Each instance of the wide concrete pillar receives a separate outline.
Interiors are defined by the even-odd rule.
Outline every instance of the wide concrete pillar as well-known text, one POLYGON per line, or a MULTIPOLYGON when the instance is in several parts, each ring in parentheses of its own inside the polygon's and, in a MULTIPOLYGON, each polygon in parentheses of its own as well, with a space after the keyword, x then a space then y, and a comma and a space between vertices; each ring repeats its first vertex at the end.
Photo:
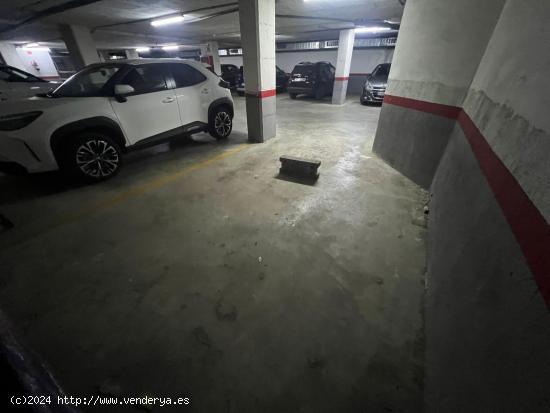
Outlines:
POLYGON ((7 42, 0 42, 0 54, 6 64, 17 68, 23 70, 28 71, 25 64, 17 52, 15 45, 7 42))
POLYGON ((139 55, 137 51, 134 49, 127 49, 125 50, 126 58, 129 59, 139 59, 139 55))
POLYGON ((213 69, 216 74, 221 75, 221 68, 219 54, 218 42, 213 41, 208 43, 208 52, 211 57, 213 69))
POLYGON ((355 34, 354 29, 348 29, 344 30, 341 30, 339 36, 339 44, 338 51, 335 74, 335 79, 332 100, 332 104, 342 104, 345 102, 349 77, 355 34))
POLYGON ((244 72, 246 81, 245 86, 248 134, 249 142, 262 142, 276 135, 276 90, 275 69, 276 65, 275 58, 275 0, 239 0, 239 12, 241 39, 242 43, 244 72))
POLYGON ((391 68, 385 100, 381 113, 373 149, 385 161, 422 187, 429 188, 454 126, 454 118, 465 97, 502 9, 505 0, 488 0, 481 2, 477 0, 407 0, 391 68), (445 105, 438 112, 431 103, 445 105), (423 111, 418 108, 433 109, 423 111))
POLYGON ((535 39, 539 45, 550 45, 550 8, 547 0, 507 0, 461 106, 463 110, 452 133, 431 185, 425 313, 426 348, 425 413, 470 411, 483 412, 548 412, 548 379, 550 375, 550 239, 550 198, 548 188, 550 180, 550 120, 548 116, 550 79, 547 75, 550 62, 549 52, 534 52, 528 45, 535 39))
POLYGON ((83 26, 69 25, 61 25, 61 30, 62 36, 70 55, 78 71, 87 65, 100 62, 99 55, 89 29, 83 26))

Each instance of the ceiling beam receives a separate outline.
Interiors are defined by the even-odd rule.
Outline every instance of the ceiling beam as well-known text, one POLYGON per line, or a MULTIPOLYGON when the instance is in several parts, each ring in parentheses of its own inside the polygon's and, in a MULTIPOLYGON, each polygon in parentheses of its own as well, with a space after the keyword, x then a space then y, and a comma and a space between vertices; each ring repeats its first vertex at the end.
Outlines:
POLYGON ((77 8, 83 7, 103 0, 70 0, 70 1, 35 12, 29 17, 21 21, 14 24, 10 24, 10 27, 5 28, 0 31, 0 33, 4 33, 18 28, 22 26, 33 22, 45 17, 63 12, 77 8))

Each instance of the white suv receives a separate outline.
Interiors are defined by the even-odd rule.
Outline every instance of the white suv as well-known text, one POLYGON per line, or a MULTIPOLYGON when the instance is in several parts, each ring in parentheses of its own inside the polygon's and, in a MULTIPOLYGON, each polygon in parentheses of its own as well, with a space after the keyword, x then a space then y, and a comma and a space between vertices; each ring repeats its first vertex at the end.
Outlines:
POLYGON ((153 144, 184 134, 207 131, 217 139, 226 139, 232 130, 233 102, 227 83, 197 62, 184 60, 140 59, 90 65, 73 76, 51 93, 0 105, 0 170, 7 172, 21 170, 29 172, 40 172, 60 169, 80 179, 93 182, 112 177, 120 169, 123 153, 127 150, 153 144))

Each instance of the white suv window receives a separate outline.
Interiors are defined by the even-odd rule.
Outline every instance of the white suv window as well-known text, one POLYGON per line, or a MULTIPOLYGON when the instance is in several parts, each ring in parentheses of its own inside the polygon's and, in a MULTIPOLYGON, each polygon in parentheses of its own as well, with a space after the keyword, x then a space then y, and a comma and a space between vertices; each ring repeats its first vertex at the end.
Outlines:
POLYGON ((139 66, 131 69, 118 83, 132 86, 136 92, 131 94, 141 94, 155 92, 167 89, 166 79, 164 75, 164 64, 146 64, 148 65, 139 66))
POLYGON ((204 81, 208 78, 196 69, 186 64, 170 64, 173 77, 175 82, 176 88, 181 88, 195 85, 204 81))
POLYGON ((54 91, 54 95, 58 97, 77 97, 96 96, 100 95, 105 85, 121 67, 120 65, 107 65, 103 66, 93 66, 78 73, 54 91))

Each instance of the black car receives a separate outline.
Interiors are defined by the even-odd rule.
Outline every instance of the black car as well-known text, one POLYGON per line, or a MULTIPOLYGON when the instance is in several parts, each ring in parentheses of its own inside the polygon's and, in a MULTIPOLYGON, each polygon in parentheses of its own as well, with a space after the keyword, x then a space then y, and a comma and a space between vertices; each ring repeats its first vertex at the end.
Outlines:
POLYGON ((233 64, 221 64, 221 73, 222 71, 221 78, 229 83, 230 89, 235 89, 238 85, 240 78, 240 72, 239 67, 233 64))
MULTIPOLYGON (((287 85, 289 76, 285 71, 276 66, 276 89, 278 92, 282 92, 286 90, 287 85)), ((240 72, 240 78, 239 82, 237 86, 237 92, 239 96, 244 96, 245 92, 245 88, 244 77, 243 67, 241 65, 240 72)))
POLYGON ((370 103, 381 103, 384 98, 391 66, 391 63, 384 63, 377 66, 371 74, 367 77, 360 100, 361 104, 370 103))
POLYGON ((290 77, 287 89, 291 98, 294 99, 300 94, 307 94, 305 95, 321 99, 328 95, 332 94, 334 84, 335 72, 334 66, 329 62, 303 62, 296 65, 293 70, 290 77))

